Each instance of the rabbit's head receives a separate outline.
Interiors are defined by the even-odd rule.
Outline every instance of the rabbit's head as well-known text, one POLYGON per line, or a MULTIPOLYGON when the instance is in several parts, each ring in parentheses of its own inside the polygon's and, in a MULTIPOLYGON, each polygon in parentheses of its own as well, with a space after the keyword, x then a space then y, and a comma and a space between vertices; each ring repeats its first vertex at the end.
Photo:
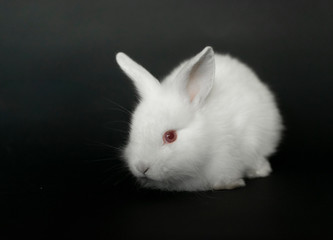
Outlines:
POLYGON ((194 177, 206 166, 209 153, 209 140, 206 133, 212 130, 205 124, 202 111, 205 107, 205 103, 211 91, 214 82, 215 70, 214 52, 211 47, 207 47, 201 52, 178 67, 161 83, 145 69, 123 53, 117 53, 116 60, 121 68, 133 82, 139 94, 140 101, 132 116, 129 140, 124 152, 124 157, 130 170, 145 187, 168 188, 173 185, 194 177))

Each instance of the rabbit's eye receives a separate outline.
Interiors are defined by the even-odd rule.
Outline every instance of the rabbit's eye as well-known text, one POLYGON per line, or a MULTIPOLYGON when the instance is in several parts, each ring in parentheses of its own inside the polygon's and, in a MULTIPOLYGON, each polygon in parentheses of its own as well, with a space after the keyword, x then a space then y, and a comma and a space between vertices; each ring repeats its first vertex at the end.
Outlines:
POLYGON ((166 132, 165 132, 163 136, 163 139, 164 143, 170 143, 174 142, 177 138, 177 134, 175 130, 170 130, 166 132))

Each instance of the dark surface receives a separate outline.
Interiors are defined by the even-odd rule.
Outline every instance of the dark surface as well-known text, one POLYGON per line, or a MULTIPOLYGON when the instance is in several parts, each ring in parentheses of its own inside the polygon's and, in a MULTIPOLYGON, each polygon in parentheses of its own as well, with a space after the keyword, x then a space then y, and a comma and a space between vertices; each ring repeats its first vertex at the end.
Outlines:
POLYGON ((11 216, 6 219, 12 227, 3 232, 10 239, 20 236, 31 236, 50 239, 118 239, 128 238, 143 239, 277 239, 294 239, 298 237, 325 237, 329 240, 332 235, 332 190, 328 187, 329 175, 313 175, 310 181, 307 176, 296 174, 287 175, 275 174, 269 178, 250 181, 246 188, 229 191, 225 191, 198 193, 176 193, 153 191, 119 189, 106 192, 91 191, 84 193, 76 193, 72 191, 65 194, 57 192, 43 192, 24 194, 12 197, 10 212, 11 216))
POLYGON ((111 1, 2 1, 0 5, 0 176, 1 210, 0 239, 18 239, 31 237, 43 239, 116 239, 127 238, 146 239, 253 239, 294 239, 298 237, 333 237, 333 193, 331 175, 333 119, 332 83, 333 69, 333 36, 332 3, 327 1, 111 1), (146 67, 157 77, 163 77, 182 60, 194 55, 207 45, 212 45, 217 52, 229 53, 247 62, 276 93, 286 126, 285 137, 279 151, 272 159, 274 174, 268 178, 248 181, 246 188, 229 191, 197 193, 172 193, 139 189, 122 165, 118 149, 125 144, 130 114, 122 108, 133 110, 136 101, 135 92, 130 82, 117 66, 114 57, 116 52, 124 51, 146 67))

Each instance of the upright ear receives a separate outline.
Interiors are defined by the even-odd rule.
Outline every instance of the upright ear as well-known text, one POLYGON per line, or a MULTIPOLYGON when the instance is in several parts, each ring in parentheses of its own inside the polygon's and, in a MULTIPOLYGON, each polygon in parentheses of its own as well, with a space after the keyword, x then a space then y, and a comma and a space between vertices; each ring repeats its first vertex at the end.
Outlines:
POLYGON ((214 52, 211 47, 205 47, 202 51, 187 62, 179 72, 179 81, 182 81, 182 90, 184 90, 188 97, 191 103, 196 106, 201 106, 205 101, 207 97, 211 91, 214 81, 215 77, 215 63, 214 52))
POLYGON ((116 60, 118 64, 124 72, 133 82, 141 97, 143 97, 150 93, 154 91, 158 88, 160 84, 158 80, 148 72, 148 71, 125 54, 121 52, 119 52, 116 56, 116 60))

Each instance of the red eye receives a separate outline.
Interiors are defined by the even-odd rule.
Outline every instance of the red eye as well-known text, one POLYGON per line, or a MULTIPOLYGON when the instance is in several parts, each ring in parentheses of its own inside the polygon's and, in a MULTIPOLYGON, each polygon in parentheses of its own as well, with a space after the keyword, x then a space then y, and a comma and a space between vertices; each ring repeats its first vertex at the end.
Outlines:
POLYGON ((163 138, 164 143, 170 143, 174 142, 177 138, 177 134, 175 130, 170 130, 166 132, 165 131, 163 138))

